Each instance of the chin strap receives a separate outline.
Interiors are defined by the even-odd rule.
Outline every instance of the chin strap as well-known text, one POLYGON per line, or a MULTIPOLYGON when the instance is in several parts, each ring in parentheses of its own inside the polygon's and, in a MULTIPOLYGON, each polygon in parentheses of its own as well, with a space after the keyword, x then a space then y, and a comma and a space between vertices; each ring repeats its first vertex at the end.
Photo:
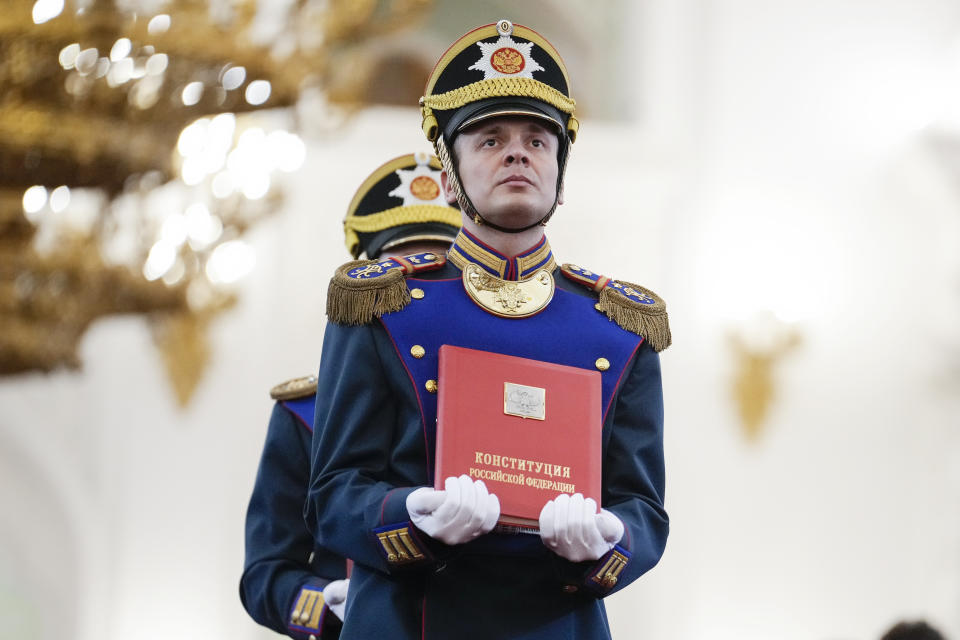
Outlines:
POLYGON ((462 211, 468 215, 478 226, 486 226, 501 232, 513 234, 520 233, 538 226, 545 226, 557 208, 562 186, 568 152, 563 154, 558 171, 558 180, 555 198, 553 204, 547 214, 539 220, 521 228, 513 228, 505 227, 489 221, 480 214, 470 200, 462 186, 450 151, 442 134, 435 140, 435 149, 443 167, 447 174, 447 179, 456 194, 457 201, 462 211))

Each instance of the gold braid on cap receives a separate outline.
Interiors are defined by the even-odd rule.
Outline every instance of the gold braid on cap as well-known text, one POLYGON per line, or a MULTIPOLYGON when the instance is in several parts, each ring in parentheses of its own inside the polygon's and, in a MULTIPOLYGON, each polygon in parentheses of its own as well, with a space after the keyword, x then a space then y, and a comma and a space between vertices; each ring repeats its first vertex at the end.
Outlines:
POLYGON ((428 109, 447 110, 456 109, 470 103, 490 98, 503 97, 529 97, 553 106, 564 113, 573 114, 575 101, 549 85, 531 78, 491 78, 472 83, 442 94, 423 96, 424 115, 428 109))
POLYGON ((394 207, 374 214, 360 216, 354 215, 348 215, 344 220, 345 243, 348 250, 352 253, 359 243, 358 233, 371 233, 406 224, 420 224, 434 222, 447 224, 459 228, 462 222, 460 212, 450 206, 434 205, 410 205, 394 207))

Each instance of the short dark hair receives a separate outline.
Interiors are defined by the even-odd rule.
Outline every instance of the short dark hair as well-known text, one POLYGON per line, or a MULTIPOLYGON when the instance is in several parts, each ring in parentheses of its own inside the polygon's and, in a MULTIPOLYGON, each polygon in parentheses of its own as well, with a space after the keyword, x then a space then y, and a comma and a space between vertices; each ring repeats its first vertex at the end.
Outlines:
POLYGON ((944 636, 938 631, 924 621, 901 621, 888 630, 882 637, 881 640, 945 640, 944 636))

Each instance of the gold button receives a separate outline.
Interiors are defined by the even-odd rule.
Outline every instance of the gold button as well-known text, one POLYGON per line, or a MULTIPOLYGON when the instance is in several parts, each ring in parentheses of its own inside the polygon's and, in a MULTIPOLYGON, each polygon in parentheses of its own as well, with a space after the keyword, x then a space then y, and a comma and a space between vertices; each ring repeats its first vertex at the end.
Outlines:
POLYGON ((426 390, 431 393, 436 393, 437 391, 438 385, 436 380, 431 379, 426 381, 425 386, 426 390))
POLYGON ((425 255, 424 254, 423 259, 427 261, 432 261, 436 260, 436 256, 431 253, 429 253, 425 255))
POLYGON ((411 297, 415 299, 423 299, 425 294, 423 290, 419 288, 415 288, 411 290, 411 297))
POLYGON ((309 640, 317 640, 315 635, 311 634, 309 637, 309 640))
POLYGON ((425 349, 420 345, 415 345, 411 347, 410 352, 413 357, 419 359, 424 357, 425 353, 425 349))
POLYGON ((603 311, 603 309, 600 303, 599 302, 594 305, 594 306, 597 311, 603 311))
POLYGON ((609 361, 605 358, 601 357, 596 360, 595 364, 596 368, 600 371, 605 371, 609 369, 610 365, 609 361))

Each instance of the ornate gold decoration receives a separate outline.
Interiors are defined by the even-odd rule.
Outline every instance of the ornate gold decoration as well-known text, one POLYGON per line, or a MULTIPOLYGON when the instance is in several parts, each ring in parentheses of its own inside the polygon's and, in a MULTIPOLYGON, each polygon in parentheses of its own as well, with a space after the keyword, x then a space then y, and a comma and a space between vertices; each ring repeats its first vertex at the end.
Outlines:
MULTIPOLYGON (((409 24, 429 7, 431 0, 353 0, 301 1, 274 8, 259 0, 125 0, 66 0, 62 3, 8 0, 0 13, 0 273, 0 374, 78 366, 77 345, 93 320, 114 313, 146 313, 181 405, 188 401, 210 356, 204 333, 213 318, 235 302, 228 285, 233 274, 214 269, 218 252, 243 251, 241 239, 252 224, 277 210, 282 198, 268 183, 252 190, 252 182, 215 167, 199 174, 185 144, 205 130, 220 132, 223 160, 233 148, 266 175, 264 155, 243 146, 247 112, 295 105, 306 93, 315 121, 334 128, 367 98, 372 75, 349 72, 372 55, 384 56, 378 37, 409 24), (206 234, 183 236, 183 222, 208 226, 206 234), (85 194, 86 206, 75 204, 85 194)), ((296 138, 281 129, 272 140, 284 144, 296 138)))
POLYGON ((159 347, 161 357, 176 398, 180 406, 187 405, 210 359, 210 349, 206 339, 206 331, 210 317, 178 312, 176 313, 157 315, 151 319, 151 327, 155 344, 159 347))
POLYGON ((291 616, 291 624, 305 626, 315 630, 319 630, 320 619, 324 608, 324 602, 322 591, 312 587, 306 586, 301 589, 297 603, 291 616))
POLYGON ((606 589, 612 589, 618 581, 618 577, 625 567, 628 561, 626 557, 618 551, 613 551, 603 566, 591 579, 606 589))
POLYGON ((271 398, 278 401, 295 399, 307 397, 316 393, 317 389, 318 380, 315 375, 309 375, 288 380, 271 388, 270 393, 271 398))
POLYGON ((462 275, 463 285, 471 299, 487 311, 500 317, 522 318, 536 314, 546 307, 552 299, 556 287, 552 275, 547 270, 540 270, 526 280, 514 281, 503 280, 490 274, 474 263, 469 263, 464 268, 462 275))
POLYGON ((400 265, 385 269, 375 261, 358 260, 346 263, 337 269, 328 287, 327 304, 327 315, 330 320, 339 324, 352 325, 366 324, 376 317, 403 309, 411 300, 411 293, 408 289, 404 275, 404 270, 400 265))
POLYGON ((183 287, 169 287, 160 282, 148 282, 125 267, 104 265, 91 237, 75 236, 62 238, 58 253, 50 256, 40 255, 28 244, 6 241, 15 234, 8 225, 0 242, 0 374, 16 374, 33 370, 50 371, 59 367, 78 368, 80 363, 77 351, 80 338, 94 320, 105 315, 181 309, 186 305, 183 287))
POLYGON ((801 334, 793 327, 780 321, 772 314, 762 314, 747 326, 742 327, 739 332, 730 332, 727 337, 734 354, 736 367, 731 386, 731 393, 736 406, 744 433, 748 441, 754 442, 758 440, 770 409, 777 397, 774 373, 774 366, 802 343, 801 334))
POLYGON ((411 193, 420 200, 430 201, 436 199, 440 193, 440 188, 434 180, 427 176, 419 176, 412 181, 410 185, 411 193))
POLYGON ((525 62, 521 53, 515 49, 508 47, 504 47, 495 51, 491 57, 491 66, 500 73, 509 74, 519 73, 525 66, 525 62))
POLYGON ((391 564, 404 564, 423 560, 425 557, 411 536, 408 528, 404 527, 397 529, 378 532, 377 536, 387 556, 387 561, 391 564))

